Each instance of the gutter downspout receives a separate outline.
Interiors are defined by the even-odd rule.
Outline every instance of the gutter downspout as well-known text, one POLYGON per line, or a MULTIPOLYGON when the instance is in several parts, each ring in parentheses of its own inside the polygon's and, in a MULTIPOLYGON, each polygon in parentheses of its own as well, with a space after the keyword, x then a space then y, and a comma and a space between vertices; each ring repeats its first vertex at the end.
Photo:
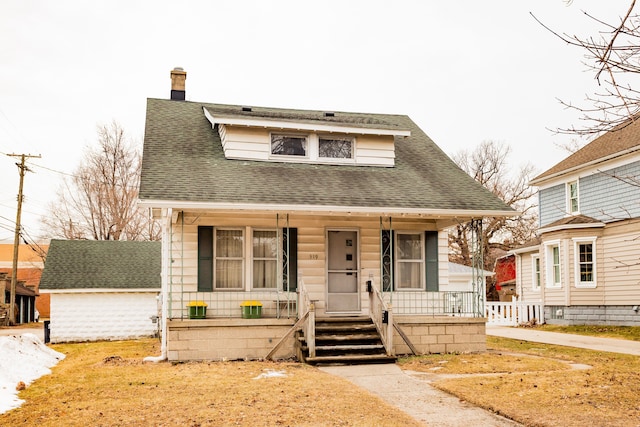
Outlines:
POLYGON ((153 362, 155 363, 167 360, 167 329, 168 307, 168 271, 170 262, 169 257, 169 241, 172 213, 172 208, 166 209, 164 219, 165 223, 162 229, 162 256, 161 260, 162 264, 161 277, 161 319, 160 319, 162 327, 161 336, 161 352, 160 356, 148 356, 143 359, 144 362, 153 362))

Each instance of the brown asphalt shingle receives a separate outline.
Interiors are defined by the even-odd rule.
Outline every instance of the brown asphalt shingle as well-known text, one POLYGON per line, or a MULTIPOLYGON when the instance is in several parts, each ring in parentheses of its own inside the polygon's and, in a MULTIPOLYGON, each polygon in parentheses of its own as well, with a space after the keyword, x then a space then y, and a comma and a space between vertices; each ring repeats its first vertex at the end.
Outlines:
POLYGON ((624 125, 597 138, 551 168, 532 179, 531 183, 535 185, 547 178, 583 165, 618 154, 620 155, 626 152, 640 150, 640 121, 637 117, 634 122, 624 125))

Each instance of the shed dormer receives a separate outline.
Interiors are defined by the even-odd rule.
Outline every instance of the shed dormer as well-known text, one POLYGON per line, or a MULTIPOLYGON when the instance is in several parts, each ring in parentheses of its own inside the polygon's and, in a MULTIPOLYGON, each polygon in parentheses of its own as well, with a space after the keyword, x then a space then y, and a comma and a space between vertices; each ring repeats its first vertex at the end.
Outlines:
POLYGON ((395 125, 370 115, 334 112, 283 110, 249 107, 231 107, 223 108, 203 107, 205 115, 214 128, 217 126, 226 159, 323 164, 337 164, 390 167, 394 166, 396 137, 407 137, 411 135, 409 129, 400 129, 395 125))

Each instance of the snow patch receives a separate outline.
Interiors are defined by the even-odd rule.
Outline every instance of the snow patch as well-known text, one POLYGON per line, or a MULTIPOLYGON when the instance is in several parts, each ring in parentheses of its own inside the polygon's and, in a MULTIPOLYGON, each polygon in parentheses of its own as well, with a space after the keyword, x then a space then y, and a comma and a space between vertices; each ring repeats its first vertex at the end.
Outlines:
POLYGON ((25 333, 18 336, 0 336, 0 414, 20 406, 24 401, 18 398, 17 386, 21 381, 27 386, 40 377, 51 373, 50 368, 56 365, 60 360, 64 359, 65 355, 55 351, 48 347, 35 335, 31 333, 25 333))

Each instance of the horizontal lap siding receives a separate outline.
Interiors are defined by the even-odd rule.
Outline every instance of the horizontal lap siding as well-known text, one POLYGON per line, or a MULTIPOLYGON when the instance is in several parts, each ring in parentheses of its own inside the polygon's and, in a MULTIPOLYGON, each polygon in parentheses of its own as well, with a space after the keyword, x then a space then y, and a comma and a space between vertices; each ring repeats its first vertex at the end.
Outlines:
MULTIPOLYGON (((268 129, 262 129, 220 125, 220 134, 226 157, 268 161, 270 156, 270 136, 272 131, 268 129)), ((394 148, 394 138, 390 136, 364 135, 357 135, 355 144, 356 164, 386 166, 393 166, 395 157, 394 148)), ((307 135, 316 132, 283 130, 277 132, 307 135)), ((321 131, 318 135, 325 135, 321 131)))
POLYGON ((563 184, 552 187, 539 190, 539 201, 540 211, 539 223, 541 227, 563 218, 566 214, 566 200, 565 185, 563 184))
MULTIPOLYGON (((539 301, 541 298, 541 294, 540 290, 533 290, 533 286, 534 282, 532 256, 534 254, 538 254, 538 252, 533 253, 528 253, 520 255, 518 263, 520 263, 517 267, 517 278, 518 283, 517 290, 518 292, 522 291, 522 299, 525 301, 539 301)), ((543 273, 545 272, 541 271, 541 281, 543 273)))
POLYGON ((637 177, 640 176, 640 162, 633 163, 582 178, 579 182, 580 210, 582 214, 608 222, 634 217, 640 217, 640 188, 637 184, 637 177), (636 182, 632 184, 620 180, 626 178, 634 178, 636 182))
POLYGON ((606 235, 603 240, 604 260, 604 281, 606 285, 605 305, 611 305, 640 304, 640 221, 636 220, 632 222, 626 222, 606 229, 606 235))

